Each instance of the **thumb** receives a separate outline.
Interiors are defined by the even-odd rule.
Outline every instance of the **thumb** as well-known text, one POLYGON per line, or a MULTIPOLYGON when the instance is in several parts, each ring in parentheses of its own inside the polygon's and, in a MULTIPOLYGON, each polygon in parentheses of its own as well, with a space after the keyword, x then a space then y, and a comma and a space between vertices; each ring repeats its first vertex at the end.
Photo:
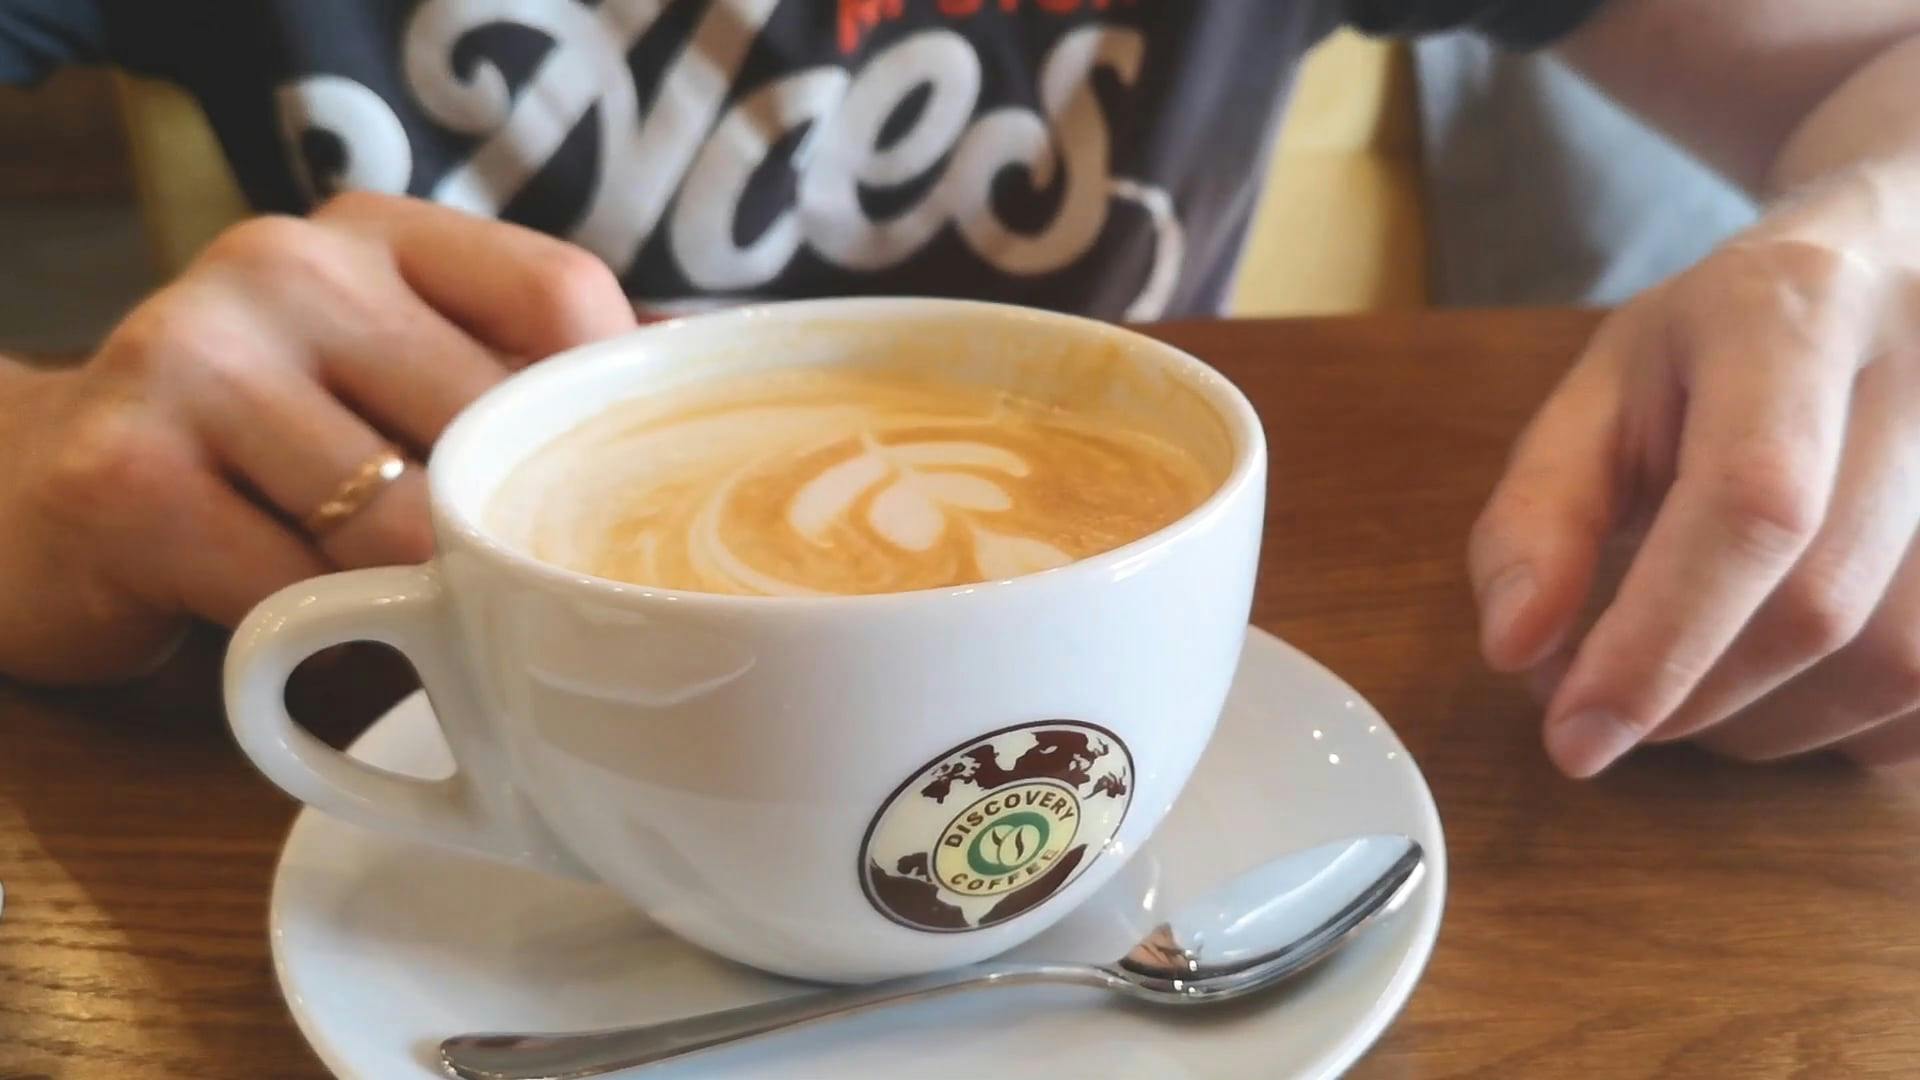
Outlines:
POLYGON ((1504 473, 1471 533, 1468 563, 1480 620, 1482 653, 1491 668, 1514 673, 1535 667, 1561 648, 1590 590, 1604 539, 1612 527, 1617 513, 1621 391, 1618 364, 1595 346, 1548 399, 1520 439, 1504 473))

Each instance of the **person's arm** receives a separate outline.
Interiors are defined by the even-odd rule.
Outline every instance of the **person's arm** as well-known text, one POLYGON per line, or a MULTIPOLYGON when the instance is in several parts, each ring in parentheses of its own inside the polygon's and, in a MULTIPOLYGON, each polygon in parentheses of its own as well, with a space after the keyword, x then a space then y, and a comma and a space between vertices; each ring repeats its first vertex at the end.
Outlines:
POLYGON ((1526 431, 1474 534, 1470 555, 1489 662, 1502 669, 1531 669, 1550 695, 1544 729, 1548 749, 1568 773, 1591 775, 1641 741, 1692 737, 1735 757, 1762 759, 1833 746, 1876 764, 1920 758, 1920 306, 1920 8, 1908 0, 1612 0, 1562 47, 1600 85, 1722 170, 1775 200, 1757 224, 1684 273, 1646 292, 1613 314, 1526 431), (1593 628, 1577 641, 1572 633, 1605 535, 1636 522, 1650 523, 1626 577, 1593 628))
POLYGON ((635 324, 632 308, 609 267, 585 250, 531 230, 414 200, 362 193, 338 197, 307 219, 260 217, 228 229, 181 275, 128 314, 83 366, 43 372, 0 360, 0 676, 52 683, 106 681, 141 674, 165 657, 193 617, 229 626, 280 586, 332 569, 417 561, 432 550, 423 476, 409 467, 348 520, 312 530, 302 523, 366 465, 394 451, 422 461, 443 427, 467 402, 516 368, 576 344, 621 332, 635 324))
POLYGON ((1796 188, 1827 173, 1875 160, 1920 156, 1920 4, 1899 0, 1611 0, 1561 46, 1564 56, 1599 86, 1731 178, 1761 194, 1796 188))

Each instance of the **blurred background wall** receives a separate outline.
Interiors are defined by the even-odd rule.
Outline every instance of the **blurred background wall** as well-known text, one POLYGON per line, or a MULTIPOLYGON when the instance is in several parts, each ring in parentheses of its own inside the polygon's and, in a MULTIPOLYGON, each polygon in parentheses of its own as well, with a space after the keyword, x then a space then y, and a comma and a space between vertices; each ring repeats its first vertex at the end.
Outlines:
POLYGON ((126 140, 109 75, 98 70, 65 70, 33 90, 0 89, 0 348, 52 352, 83 350, 157 279, 146 247, 126 140))

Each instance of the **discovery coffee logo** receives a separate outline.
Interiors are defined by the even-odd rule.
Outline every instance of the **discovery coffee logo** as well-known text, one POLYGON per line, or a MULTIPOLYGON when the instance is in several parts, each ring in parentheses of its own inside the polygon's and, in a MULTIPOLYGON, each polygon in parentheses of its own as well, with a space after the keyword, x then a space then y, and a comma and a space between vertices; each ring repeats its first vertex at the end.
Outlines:
POLYGON ((1002 729, 956 748, 933 760, 899 786, 876 814, 863 842, 861 872, 863 890, 874 907, 897 924, 928 932, 962 932, 992 926, 1036 907, 1066 887, 1106 850, 1125 817, 1131 797, 1134 767, 1129 751, 1117 736, 1094 724, 1057 720, 1002 729))

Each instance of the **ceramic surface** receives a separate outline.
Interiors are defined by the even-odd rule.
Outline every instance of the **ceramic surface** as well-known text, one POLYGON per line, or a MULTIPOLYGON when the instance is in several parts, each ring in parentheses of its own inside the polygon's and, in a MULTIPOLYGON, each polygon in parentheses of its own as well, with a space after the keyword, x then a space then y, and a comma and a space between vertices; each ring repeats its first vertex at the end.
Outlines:
MULTIPOLYGON (((1161 830, 1113 881, 1066 919, 1010 955, 1031 959, 1107 959, 1186 900, 1276 854, 1356 833, 1396 831, 1418 838, 1429 854, 1427 874, 1397 913, 1295 985, 1248 1004, 1205 1013, 1150 1013, 1088 991, 1009 990, 916 1005, 703 1055, 644 1073, 651 1080, 854 1080, 908 1076, 921 1080, 1056 1080, 1067 1077, 1239 1080, 1336 1076, 1364 1052, 1402 1007, 1424 968, 1440 924, 1447 879, 1446 845, 1427 785, 1386 722, 1336 677, 1268 634, 1248 635, 1245 656, 1214 741, 1161 830)), ((626 1024, 759 1001, 805 988, 723 962, 652 925, 608 889, 554 878, 356 828, 308 810, 295 823, 277 872, 272 909, 272 946, 281 984, 297 1021, 328 1066, 349 1080, 393 1080, 434 1076, 433 1047, 445 1035, 469 1030, 590 1028, 626 1024)), ((426 701, 416 695, 367 733, 352 752, 364 761, 425 776, 451 767, 426 701)))
POLYGON ((270 778, 306 803, 358 824, 604 882, 659 924, 712 951, 775 973, 836 980, 874 979, 980 960, 1028 939, 1062 917, 1124 866, 1172 806, 1208 739, 1234 673, 1248 614, 1266 500, 1264 435, 1246 399, 1211 368, 1167 345, 1104 323, 1012 307, 936 300, 832 300, 740 310, 652 327, 546 361, 489 391, 445 432, 429 467, 439 555, 427 566, 355 571, 299 584, 266 601, 236 633, 227 666, 227 703, 239 743, 270 778), (1185 518, 1132 544, 1043 573, 952 589, 851 597, 736 597, 660 591, 598 579, 539 563, 497 541, 479 526, 488 498, 515 463, 613 401, 701 374, 907 354, 934 349, 946 375, 1008 386, 1023 377, 1065 379, 1185 414, 1230 468, 1220 490, 1185 518), (286 717, 284 677, 305 655, 344 640, 386 640, 414 660, 459 767, 452 780, 427 784, 370 770, 322 746, 286 717))

